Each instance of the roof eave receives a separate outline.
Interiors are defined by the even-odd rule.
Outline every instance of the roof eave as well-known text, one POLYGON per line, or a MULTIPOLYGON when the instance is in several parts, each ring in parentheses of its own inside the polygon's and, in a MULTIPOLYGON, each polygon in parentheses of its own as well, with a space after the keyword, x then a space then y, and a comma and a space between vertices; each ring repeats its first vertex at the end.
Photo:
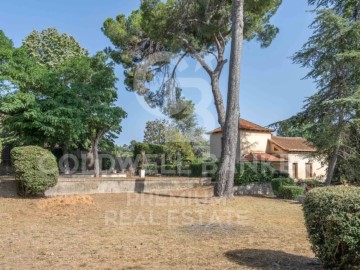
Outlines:
MULTIPOLYGON (((250 131, 262 133, 271 133, 274 131, 270 129, 266 130, 249 129, 247 129, 241 128, 238 130, 243 131, 250 131)), ((218 131, 212 131, 205 133, 209 135, 215 134, 222 133, 222 130, 218 131)))

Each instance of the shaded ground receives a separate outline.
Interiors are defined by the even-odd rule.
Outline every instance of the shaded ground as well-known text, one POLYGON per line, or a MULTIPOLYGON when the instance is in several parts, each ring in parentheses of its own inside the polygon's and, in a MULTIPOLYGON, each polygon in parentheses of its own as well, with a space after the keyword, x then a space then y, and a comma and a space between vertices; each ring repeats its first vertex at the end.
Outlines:
POLYGON ((160 194, 119 194, 63 197, 51 199, 22 199, 0 198, 0 269, 320 269, 309 246, 307 239, 300 205, 278 200, 252 197, 239 197, 227 202, 211 199, 211 188, 199 188, 191 190, 160 194))

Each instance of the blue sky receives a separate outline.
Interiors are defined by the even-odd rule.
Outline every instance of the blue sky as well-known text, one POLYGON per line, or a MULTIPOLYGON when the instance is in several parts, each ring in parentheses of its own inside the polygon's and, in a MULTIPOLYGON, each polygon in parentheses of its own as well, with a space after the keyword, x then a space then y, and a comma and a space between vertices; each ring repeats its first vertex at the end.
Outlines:
MULTIPOLYGON (((303 100, 314 93, 316 87, 310 80, 300 80, 306 75, 306 70, 292 63, 290 58, 307 40, 311 33, 308 27, 312 21, 314 15, 307 11, 311 10, 306 1, 285 0, 277 13, 271 21, 280 28, 280 33, 269 48, 262 50, 257 42, 246 42, 244 47, 241 77, 241 95, 240 100, 242 117, 261 125, 265 125, 288 118, 299 111, 303 105, 303 100)), ((20 46, 22 39, 34 29, 39 30, 54 27, 75 37, 81 45, 93 53, 111 45, 110 41, 101 33, 101 27, 104 20, 109 17, 114 17, 118 14, 128 14, 139 6, 140 0, 64 0, 60 1, 38 0, 6 0, 1 2, 0 15, 0 29, 4 30, 5 34, 13 40, 16 46, 20 46)), ((196 107, 200 124, 209 130, 218 126, 216 122, 216 113, 209 87, 209 79, 196 62, 187 58, 182 65, 178 77, 185 96, 194 100, 196 107)), ((132 140, 142 141, 144 128, 147 121, 163 117, 159 111, 150 109, 139 96, 125 90, 123 83, 123 70, 117 66, 119 106, 123 107, 128 114, 128 118, 123 121, 123 131, 118 140, 118 144, 128 143, 132 140)), ((221 81, 222 92, 226 93, 228 74, 226 65, 221 81)))

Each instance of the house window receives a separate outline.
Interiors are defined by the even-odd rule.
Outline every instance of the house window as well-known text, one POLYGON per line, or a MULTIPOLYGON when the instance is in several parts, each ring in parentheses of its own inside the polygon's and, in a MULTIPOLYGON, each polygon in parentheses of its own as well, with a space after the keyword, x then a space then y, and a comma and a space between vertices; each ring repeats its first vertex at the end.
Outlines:
POLYGON ((312 163, 307 163, 306 166, 306 178, 312 178, 313 176, 313 167, 312 163))
POLYGON ((277 152, 275 151, 279 151, 278 148, 274 147, 274 151, 277 152))
POLYGON ((292 168, 293 166, 293 178, 298 179, 298 163, 293 163, 292 168))

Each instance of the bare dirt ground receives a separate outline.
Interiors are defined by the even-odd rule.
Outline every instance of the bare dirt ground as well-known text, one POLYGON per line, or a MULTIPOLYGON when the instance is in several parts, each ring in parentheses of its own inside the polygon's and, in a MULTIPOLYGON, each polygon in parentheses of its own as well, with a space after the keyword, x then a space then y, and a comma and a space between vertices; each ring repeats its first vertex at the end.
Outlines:
POLYGON ((199 188, 190 190, 159 194, 118 194, 62 197, 46 199, 38 199, 0 198, 0 269, 320 269, 309 246, 305 230, 301 205, 269 198, 251 197, 237 197, 229 201, 211 199, 212 188, 199 188))

